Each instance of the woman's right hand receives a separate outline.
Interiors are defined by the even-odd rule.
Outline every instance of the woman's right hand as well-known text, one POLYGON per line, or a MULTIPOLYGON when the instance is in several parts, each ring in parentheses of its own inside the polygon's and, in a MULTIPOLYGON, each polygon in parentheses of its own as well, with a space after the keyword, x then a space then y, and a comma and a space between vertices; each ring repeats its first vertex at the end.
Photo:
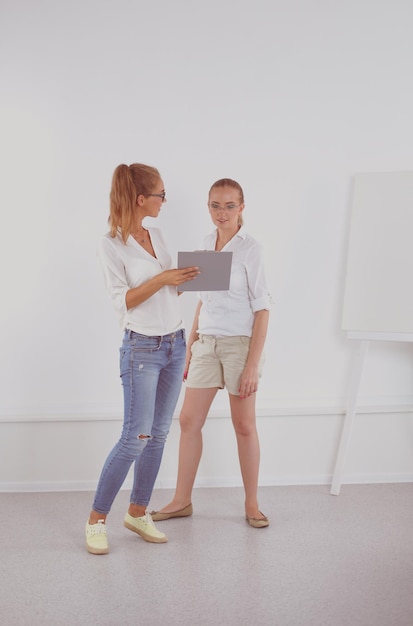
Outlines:
POLYGON ((164 286, 168 285, 177 287, 186 281, 193 280, 200 272, 198 267, 188 267, 186 268, 166 270, 157 274, 152 278, 137 287, 129 289, 125 297, 126 305, 128 310, 144 302, 164 286))
POLYGON ((200 273, 199 268, 197 267, 188 267, 186 268, 174 269, 162 271, 162 276, 165 285, 178 286, 187 281, 195 279, 200 273))
POLYGON ((186 358, 184 370, 183 379, 184 383, 186 381, 189 369, 191 357, 191 350, 190 346, 187 346, 186 354, 186 358))

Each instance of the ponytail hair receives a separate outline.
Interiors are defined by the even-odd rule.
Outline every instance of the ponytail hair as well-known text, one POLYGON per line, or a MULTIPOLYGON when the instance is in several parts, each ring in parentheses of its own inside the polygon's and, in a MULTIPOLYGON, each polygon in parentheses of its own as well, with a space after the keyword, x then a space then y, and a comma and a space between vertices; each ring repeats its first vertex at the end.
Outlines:
POLYGON ((156 168, 143 164, 135 163, 130 165, 122 164, 117 166, 113 174, 110 195, 110 212, 109 219, 110 233, 111 237, 115 237, 120 228, 123 242, 126 243, 127 239, 135 226, 136 199, 140 195, 147 195, 153 192, 156 185, 160 178, 160 173, 156 168))
MULTIPOLYGON (((224 178, 218 180, 214 182, 209 191, 209 196, 213 189, 223 187, 228 187, 238 191, 240 204, 244 204, 244 197, 243 190, 240 184, 236 181, 232 179, 228 178, 224 178)), ((243 217, 241 212, 238 218, 238 225, 241 226, 243 225, 243 217)))

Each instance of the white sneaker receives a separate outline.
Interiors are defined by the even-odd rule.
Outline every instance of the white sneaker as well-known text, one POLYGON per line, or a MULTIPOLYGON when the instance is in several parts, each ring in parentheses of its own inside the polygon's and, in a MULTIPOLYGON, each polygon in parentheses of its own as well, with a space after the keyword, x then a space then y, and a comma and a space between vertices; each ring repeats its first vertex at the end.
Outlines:
POLYGON ((106 531, 106 526, 103 520, 98 520, 97 524, 92 524, 86 523, 86 539, 87 549, 89 553, 94 554, 107 554, 109 550, 108 547, 108 543, 106 531))
POLYGON ((128 512, 125 516, 124 521, 124 526, 130 530, 139 534, 145 541, 157 543, 163 543, 169 541, 166 535, 157 529, 153 521, 150 513, 146 512, 145 516, 137 517, 132 517, 128 512))

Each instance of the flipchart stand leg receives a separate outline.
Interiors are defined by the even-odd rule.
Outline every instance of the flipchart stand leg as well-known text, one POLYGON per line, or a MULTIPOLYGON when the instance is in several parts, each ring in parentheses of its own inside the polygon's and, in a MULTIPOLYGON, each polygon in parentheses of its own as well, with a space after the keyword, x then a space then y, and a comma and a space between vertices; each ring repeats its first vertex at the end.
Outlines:
POLYGON ((364 366, 369 345, 369 341, 363 339, 358 347, 349 388, 347 407, 342 430, 330 493, 333 495, 339 495, 341 486, 343 469, 349 443, 356 410, 359 391, 364 366))

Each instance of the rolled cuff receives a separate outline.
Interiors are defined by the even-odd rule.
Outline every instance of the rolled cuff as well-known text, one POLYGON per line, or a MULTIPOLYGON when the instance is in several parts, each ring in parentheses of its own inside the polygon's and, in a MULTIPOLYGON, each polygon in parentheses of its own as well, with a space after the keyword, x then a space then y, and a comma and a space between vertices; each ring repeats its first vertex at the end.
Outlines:
POLYGON ((253 312, 256 313, 257 311, 265 309, 266 310, 270 310, 271 306, 271 298, 270 294, 267 294, 251 301, 251 307, 253 312))

